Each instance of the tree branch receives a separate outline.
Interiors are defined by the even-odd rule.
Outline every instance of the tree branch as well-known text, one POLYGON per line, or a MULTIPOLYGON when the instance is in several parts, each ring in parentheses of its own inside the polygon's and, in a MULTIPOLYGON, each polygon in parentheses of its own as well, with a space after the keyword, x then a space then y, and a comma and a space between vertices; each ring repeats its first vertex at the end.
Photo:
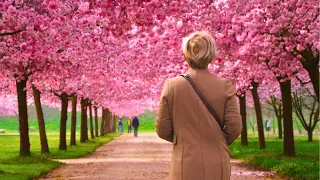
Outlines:
POLYGON ((298 81, 299 81, 301 85, 305 85, 306 84, 311 83, 311 80, 307 82, 303 82, 297 75, 295 76, 298 81))
POLYGON ((0 37, 1 36, 14 35, 19 33, 25 30, 22 30, 24 29, 20 30, 19 30, 11 32, 6 32, 0 33, 0 37))

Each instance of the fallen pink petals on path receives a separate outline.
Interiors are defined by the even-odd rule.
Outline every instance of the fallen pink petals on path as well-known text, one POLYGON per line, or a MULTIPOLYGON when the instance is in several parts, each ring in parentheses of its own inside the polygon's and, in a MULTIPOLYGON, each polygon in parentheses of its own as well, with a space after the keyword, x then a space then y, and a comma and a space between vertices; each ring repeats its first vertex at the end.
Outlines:
MULTIPOLYGON (((134 138, 132 134, 125 134, 116 138, 111 142, 100 147, 94 152, 82 158, 66 160, 58 160, 61 162, 67 163, 40 178, 40 180, 128 180, 154 180, 167 179, 170 167, 172 145, 157 137, 157 135, 153 133, 141 133, 138 138, 134 138)), ((242 162, 238 160, 232 160, 232 180, 251 180, 255 179, 259 180, 272 179, 281 179, 273 173, 264 171, 257 170, 243 166, 242 162)))

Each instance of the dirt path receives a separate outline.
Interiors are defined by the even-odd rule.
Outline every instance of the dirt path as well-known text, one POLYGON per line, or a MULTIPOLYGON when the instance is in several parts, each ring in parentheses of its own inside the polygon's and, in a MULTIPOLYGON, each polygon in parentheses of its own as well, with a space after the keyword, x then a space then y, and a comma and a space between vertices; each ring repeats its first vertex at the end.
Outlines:
MULTIPOLYGON (((69 160, 58 160, 67 164, 59 168, 42 177, 41 180, 56 180, 60 179, 69 180, 121 180, 133 179, 138 180, 150 180, 165 179, 167 178, 170 167, 172 145, 158 138, 156 134, 148 133, 142 133, 138 138, 134 138, 132 134, 125 134, 109 143, 100 147, 94 152, 82 158, 69 160)), ((275 175, 269 172, 259 171, 244 167, 240 161, 236 160, 232 160, 232 180, 275 179, 275 175)))

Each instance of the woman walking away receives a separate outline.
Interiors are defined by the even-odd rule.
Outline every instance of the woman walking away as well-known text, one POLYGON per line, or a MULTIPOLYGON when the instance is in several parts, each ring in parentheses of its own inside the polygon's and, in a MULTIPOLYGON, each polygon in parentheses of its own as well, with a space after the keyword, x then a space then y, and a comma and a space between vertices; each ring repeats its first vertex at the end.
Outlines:
POLYGON ((131 133, 132 126, 131 123, 131 117, 129 117, 127 121, 128 133, 131 133))
POLYGON ((138 132, 139 122, 139 118, 138 120, 137 116, 135 116, 132 121, 132 125, 134 128, 134 137, 138 137, 138 132))
POLYGON ((123 124, 121 119, 119 119, 118 122, 118 132, 122 132, 123 130, 123 124))
POLYGON ((171 166, 169 180, 230 180, 231 172, 230 156, 229 154, 228 145, 232 144, 240 134, 242 129, 241 118, 239 111, 234 89, 230 80, 222 78, 212 74, 208 70, 208 65, 215 58, 216 52, 216 45, 214 40, 207 32, 195 32, 186 38, 184 38, 182 47, 185 59, 188 63, 189 69, 186 74, 172 78, 166 80, 161 94, 159 107, 157 112, 156 125, 156 131, 159 137, 173 143, 173 148, 171 166))

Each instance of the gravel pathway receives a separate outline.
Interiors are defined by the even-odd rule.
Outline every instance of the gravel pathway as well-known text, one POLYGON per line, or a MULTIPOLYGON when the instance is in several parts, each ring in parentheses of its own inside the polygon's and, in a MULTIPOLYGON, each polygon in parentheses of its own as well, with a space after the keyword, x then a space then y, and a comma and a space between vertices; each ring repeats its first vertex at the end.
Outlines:
MULTIPOLYGON (((40 178, 42 180, 130 180, 150 180, 167 179, 168 174, 170 167, 172 145, 157 137, 157 135, 153 133, 141 133, 138 138, 133 137, 133 134, 125 134, 116 138, 111 142, 100 147, 94 152, 82 158, 58 161, 66 163, 59 168, 54 170, 40 178)), ((232 180, 251 180, 255 179, 259 180, 272 179, 280 179, 274 173, 252 169, 245 166, 240 160, 232 160, 232 180)))

